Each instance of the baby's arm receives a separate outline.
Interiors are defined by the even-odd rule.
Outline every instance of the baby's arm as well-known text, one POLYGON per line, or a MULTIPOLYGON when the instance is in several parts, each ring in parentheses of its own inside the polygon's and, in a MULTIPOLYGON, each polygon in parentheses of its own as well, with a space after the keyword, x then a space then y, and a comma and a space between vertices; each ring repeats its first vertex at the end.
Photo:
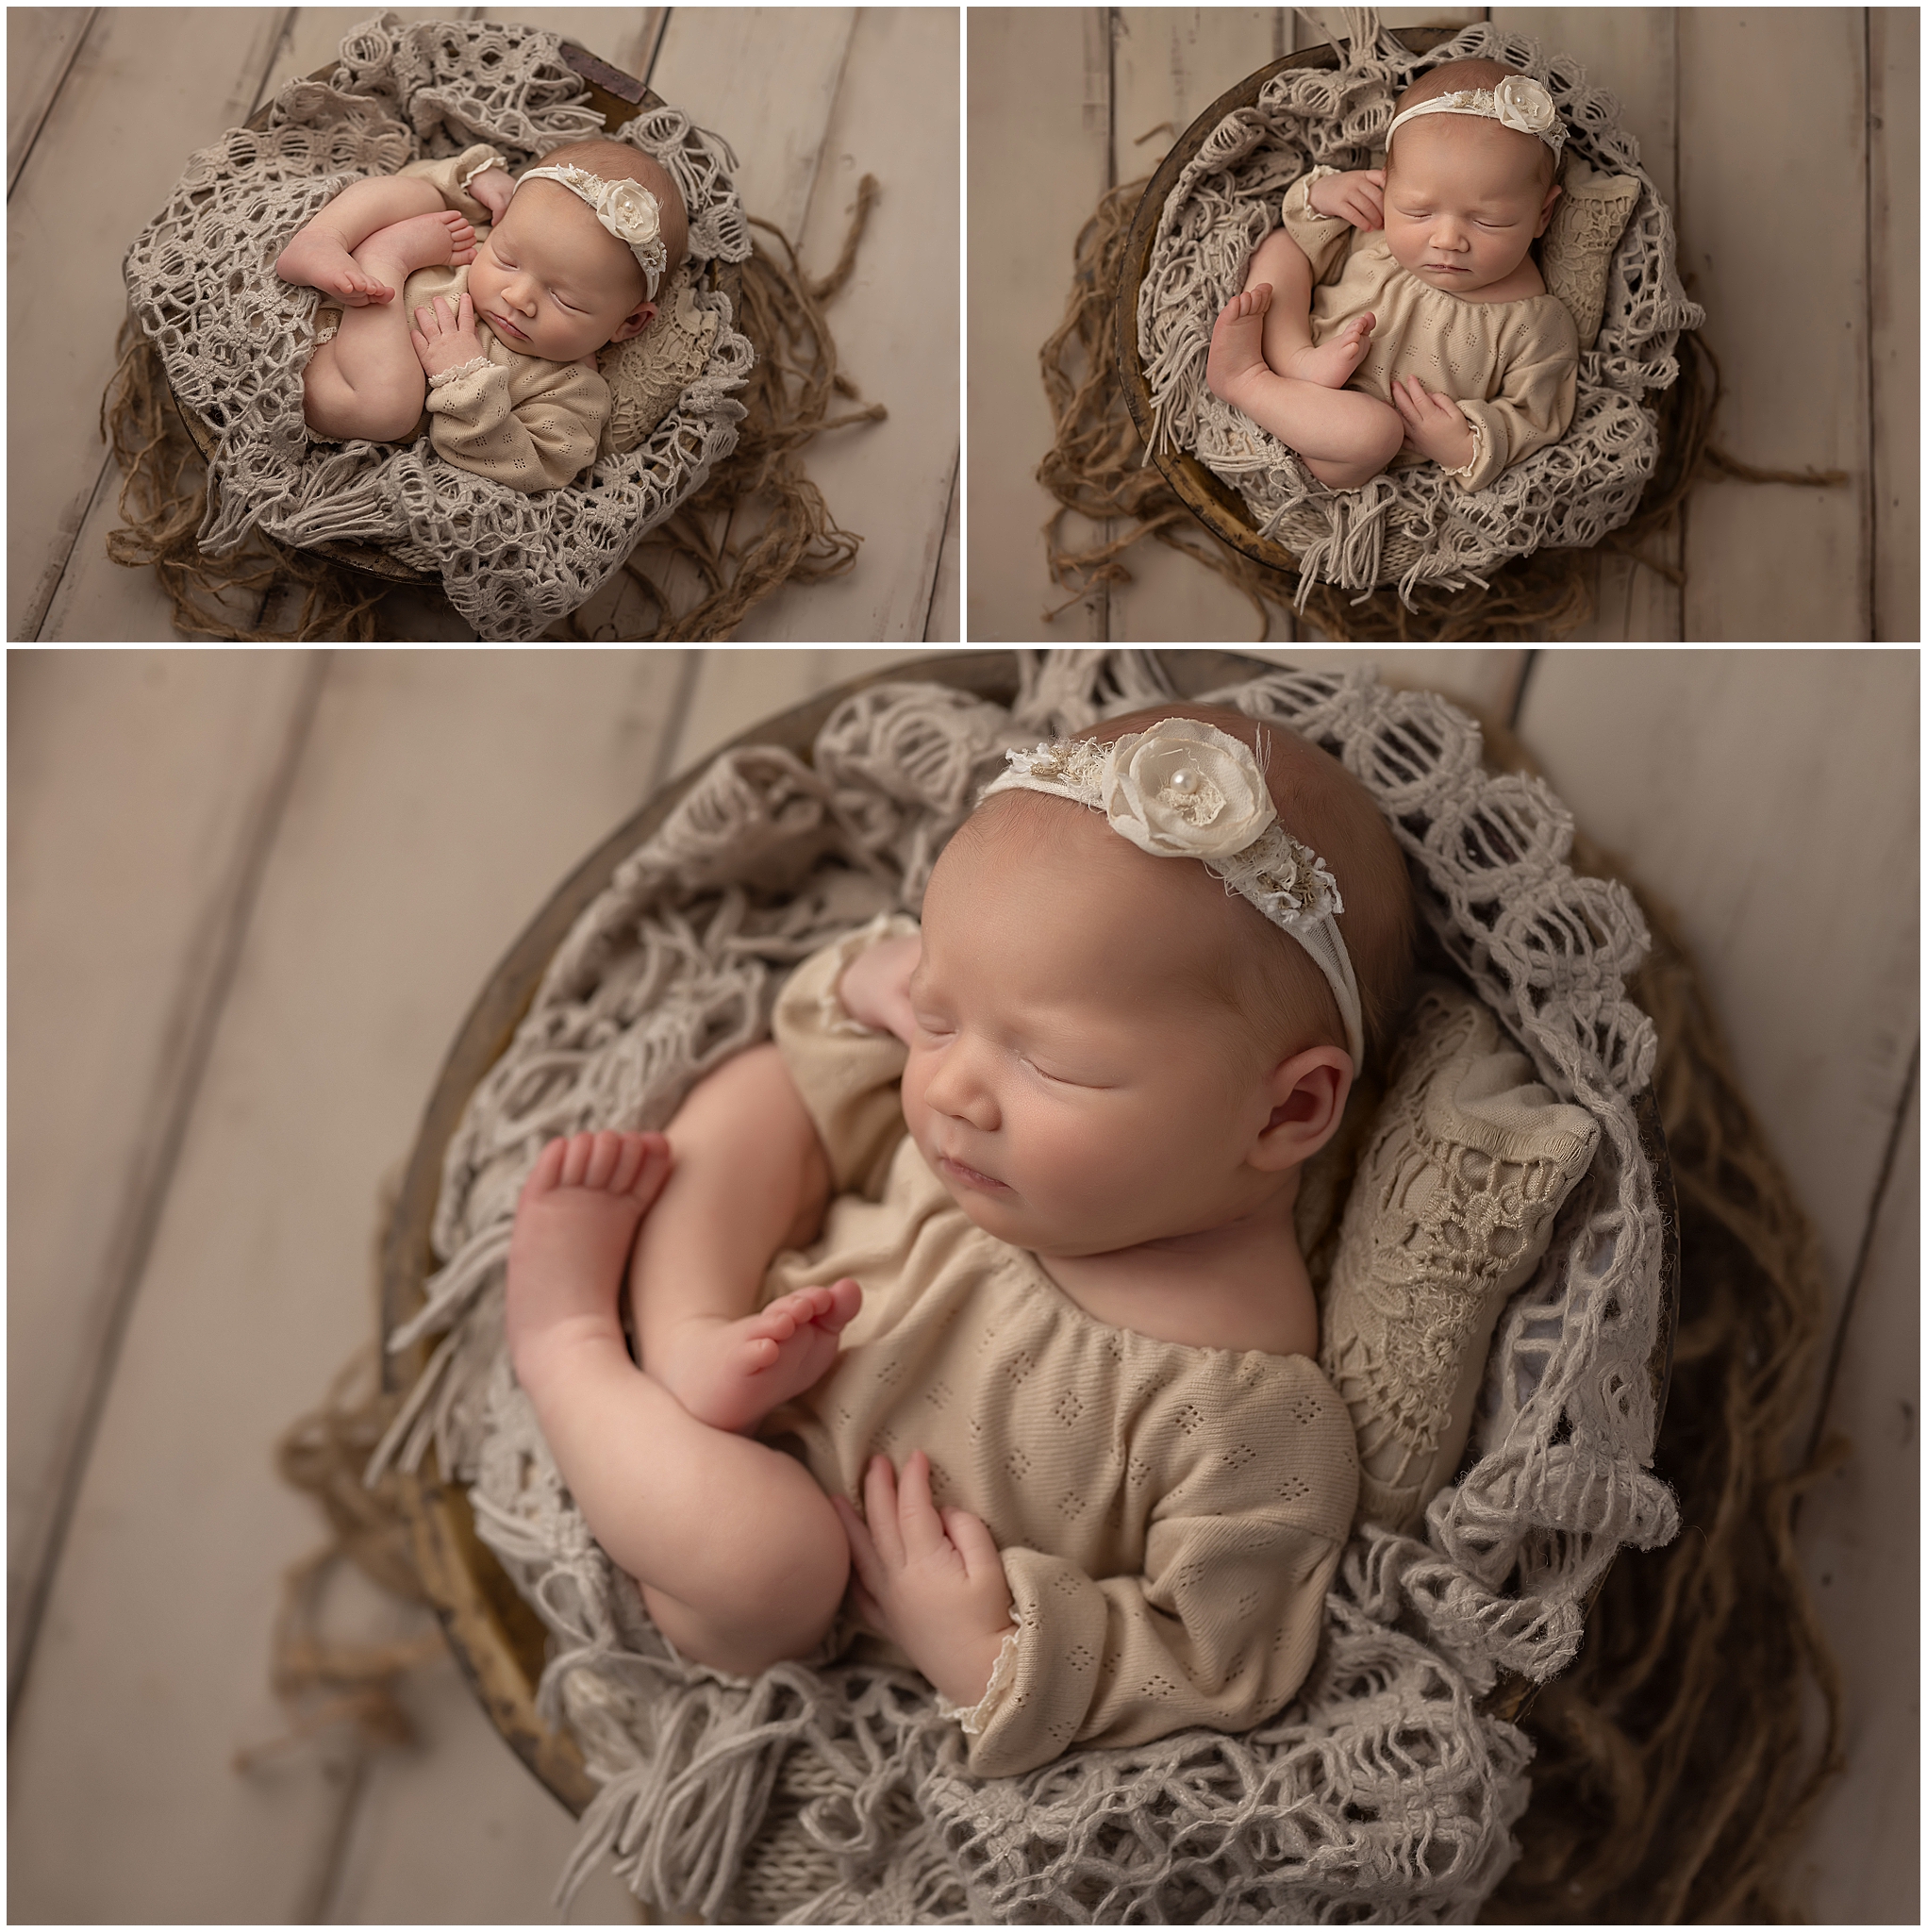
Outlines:
POLYGON ((1384 169, 1362 170, 1322 175, 1311 181, 1306 191, 1306 199, 1314 212, 1326 217, 1345 220, 1362 231, 1383 227, 1384 169))
POLYGON ((472 305, 465 291, 461 301, 468 327, 436 329, 425 308, 417 311, 417 354, 431 375, 426 402, 434 448, 449 463, 526 493, 565 486, 595 460, 601 425, 607 413, 608 390, 599 375, 576 365, 558 366, 531 392, 515 399, 510 368, 487 360, 473 327, 472 305))

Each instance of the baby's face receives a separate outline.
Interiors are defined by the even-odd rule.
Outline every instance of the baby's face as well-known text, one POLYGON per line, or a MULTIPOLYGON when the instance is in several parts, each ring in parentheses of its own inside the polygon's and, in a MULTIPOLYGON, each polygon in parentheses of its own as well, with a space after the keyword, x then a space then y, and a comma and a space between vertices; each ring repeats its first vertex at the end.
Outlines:
POLYGON ((560 183, 540 179, 519 185, 505 215, 478 248, 467 283, 476 316, 518 352, 559 362, 572 362, 639 332, 656 313, 655 304, 642 300, 642 276, 624 248, 601 226, 592 209, 560 183))
POLYGON ((1261 1054, 1238 1020, 1194 983, 1240 910, 1200 864, 1138 854, 1094 814, 1063 805, 1046 837, 1031 838, 1034 824, 964 833, 941 856, 924 898, 922 961, 909 988, 917 1027, 902 1085, 905 1116, 920 1151, 971 1218, 997 1238, 1045 1256, 1088 1256, 1222 1225, 1259 1206, 1277 1179, 1246 1167, 1243 1155, 1271 1116, 1261 1054))
POLYGON ((1384 199, 1385 239, 1399 264, 1429 286, 1463 294, 1502 281, 1520 265, 1534 238, 1543 230, 1559 190, 1541 188, 1532 147, 1541 145, 1532 137, 1463 115, 1438 114, 1409 123, 1398 130, 1384 199))

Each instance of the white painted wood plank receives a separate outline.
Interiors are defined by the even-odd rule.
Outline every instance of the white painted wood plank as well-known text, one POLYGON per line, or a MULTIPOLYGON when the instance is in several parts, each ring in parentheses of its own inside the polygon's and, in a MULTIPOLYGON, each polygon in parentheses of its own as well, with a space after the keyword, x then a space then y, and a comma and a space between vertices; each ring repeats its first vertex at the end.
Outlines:
POLYGON ((961 472, 953 475, 937 574, 923 632, 926 642, 958 642, 961 639, 960 516, 962 492, 961 472))
MULTIPOLYGON (((1282 23, 1276 8, 1117 8, 1112 41, 1113 178, 1123 182, 1152 172, 1190 124, 1228 89, 1273 58, 1282 23)), ((1121 558, 1131 577, 1109 590, 1107 636, 1114 641, 1239 641, 1260 637, 1260 618, 1248 599, 1222 577, 1155 540, 1141 541, 1121 558)), ((1192 522, 1183 532, 1184 541, 1207 550, 1213 541, 1202 522, 1192 522)), ((1290 637, 1290 620, 1274 613, 1270 635, 1290 637)))
POLYGON ((1802 1498, 1796 1530, 1802 1562, 1845 1681, 1842 1744, 1847 1769, 1825 1794, 1802 1848, 1807 1910, 1818 1924, 1919 1923, 1919 1108, 1918 1087, 1910 1104, 1842 1350, 1826 1426, 1851 1440, 1851 1458, 1802 1498))
POLYGON ((811 698, 844 680, 921 659, 932 654, 920 646, 863 649, 744 648, 711 649, 701 653, 697 678, 670 758, 670 770, 685 772, 739 732, 811 698))
MULTIPOLYGON (((1107 16, 1102 8, 972 8, 968 13, 970 192, 967 316, 970 348, 967 624, 972 641, 1070 643, 1104 638, 1105 598, 1100 587, 1047 624, 1044 613, 1065 604, 1069 592, 1050 581, 1041 529, 1056 504, 1034 475, 1053 439, 1050 412, 1038 372, 1038 350, 1061 319, 1071 284, 1075 239, 1109 183, 1109 58, 1107 16)), ((1063 539, 1073 549, 1098 541, 1100 528, 1084 518, 1068 517, 1063 539)))
POLYGON ((1713 480, 1695 491, 1687 514, 1685 635, 1704 640, 1866 641, 1870 635, 1865 23, 1860 8, 1687 8, 1679 13, 1681 264, 1691 292, 1708 310, 1705 336, 1720 360, 1725 389, 1714 434, 1727 453, 1755 468, 1845 470, 1847 487, 1821 488, 1713 480), (1759 110, 1769 101, 1797 104, 1802 139, 1788 142, 1778 115, 1759 110))
MULTIPOLYGON (((576 1822, 540 1784, 490 1724, 473 1690, 452 1660, 417 1674, 406 1687, 405 1701, 421 1740, 419 1758, 386 1752, 374 1758, 329 1902, 329 1922, 370 1924, 543 1924, 556 1922, 552 1894, 576 1838, 576 1822)), ((605 1864, 589 1878, 572 1905, 567 1924, 636 1924, 640 1917, 635 1898, 605 1864)))
POLYGON ((856 9, 829 8, 673 8, 650 83, 664 99, 727 140, 740 162, 737 178, 748 213, 781 227, 793 241, 803 230, 854 27, 856 9))
POLYGON ((808 446, 806 465, 838 522, 865 540, 849 573, 813 584, 789 583, 751 611, 734 633, 740 641, 922 639, 937 572, 959 445, 958 14, 947 8, 863 8, 853 32, 800 241, 803 260, 821 276, 838 261, 862 177, 873 174, 881 187, 850 279, 825 309, 840 365, 864 399, 883 402, 889 419, 829 432, 808 446))
POLYGON ((165 1126, 191 1077, 196 1018, 211 996, 250 837, 282 764, 307 669, 297 656, 278 654, 13 653, 8 661, 8 874, 9 1074, 8 1337, 14 1363, 8 1407, 8 1674, 22 1638, 21 1617, 46 1558, 63 1474, 81 1446, 85 1405, 108 1332, 117 1287, 133 1260, 139 1208, 156 1185, 165 1126))
MULTIPOLYGON (((1637 142, 1639 157, 1678 222, 1677 155, 1676 13, 1670 8, 1604 7, 1552 8, 1492 8, 1493 25, 1533 36, 1550 52, 1563 53, 1581 62, 1590 83, 1609 89, 1622 103, 1622 125, 1637 142)), ((1675 641, 1683 637, 1680 590, 1660 573, 1603 552, 1599 556, 1599 595, 1596 615, 1571 634, 1571 641, 1675 641)), ((1660 561, 1678 568, 1682 542, 1677 530, 1646 542, 1645 551, 1660 561)))
POLYGON ((1873 638, 1912 642, 1922 636, 1920 605, 1919 142, 1920 14, 1918 8, 1868 8, 1871 189, 1870 288, 1873 564, 1873 638))
POLYGON ((131 8, 102 9, 71 69, 8 202, 8 273, 15 287, 35 286, 42 299, 15 307, 9 319, 8 442, 11 492, 8 537, 8 637, 36 636, 108 460, 95 425, 100 397, 116 363, 114 338, 127 305, 119 264, 133 235, 162 200, 191 151, 245 118, 279 32, 281 13, 268 8, 186 9, 131 8))
POLYGON ((8 179, 9 194, 24 158, 35 140, 92 14, 93 8, 21 7, 8 9, 7 24, 8 179))
POLYGON ((1733 1050, 1738 1078, 1818 1234, 1836 1307, 1857 1248, 1918 1027, 1919 658, 1908 652, 1541 652, 1525 691, 1519 730, 1582 825, 1674 908, 1733 1050))
MULTIPOLYGON (((680 660, 667 653, 344 653, 335 662, 160 1225, 10 1743, 9 1911, 34 1920, 257 1922, 289 1918, 312 1892, 334 1815, 321 1768, 302 1755, 257 1780, 233 1775, 230 1754, 280 1729, 267 1688, 267 1654, 281 1567, 320 1541, 316 1513, 274 1476, 270 1444, 372 1329, 369 1247, 380 1182, 405 1157, 447 1044, 497 958, 570 868, 652 790, 680 660)), ((397 1759, 392 1775, 460 1783, 469 1758, 397 1759)), ((528 1804, 553 1804, 530 1778, 528 1804)))

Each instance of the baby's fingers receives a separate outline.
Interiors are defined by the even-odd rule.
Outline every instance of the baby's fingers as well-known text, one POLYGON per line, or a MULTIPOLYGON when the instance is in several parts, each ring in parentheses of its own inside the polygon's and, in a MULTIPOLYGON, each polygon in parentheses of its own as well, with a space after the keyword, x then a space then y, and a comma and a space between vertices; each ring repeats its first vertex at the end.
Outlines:
POLYGON ((972 1581, 993 1570, 1002 1574, 1001 1557, 995 1541, 987 1525, 971 1512, 955 1507, 943 1510, 942 1520, 945 1530, 964 1561, 967 1576, 972 1581))
POLYGON ((865 1477, 865 1513, 869 1534, 883 1567, 889 1570, 902 1569, 905 1558, 899 1519, 899 1507, 893 1468, 888 1457, 879 1454, 872 1457, 865 1477))
POLYGON ((943 1519, 939 1515, 932 1497, 930 1466, 927 1455, 922 1449, 914 1453, 904 1468, 899 1494, 900 1521, 906 1553, 912 1557, 922 1557, 941 1549, 946 1540, 943 1519))

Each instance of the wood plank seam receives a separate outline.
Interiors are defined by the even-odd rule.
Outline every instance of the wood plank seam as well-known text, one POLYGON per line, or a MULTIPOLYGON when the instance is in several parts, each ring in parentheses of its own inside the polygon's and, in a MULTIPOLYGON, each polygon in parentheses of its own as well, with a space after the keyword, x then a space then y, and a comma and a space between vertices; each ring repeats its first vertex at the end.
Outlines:
POLYGON ((684 652, 676 686, 658 741, 644 796, 651 796, 667 783, 675 771, 675 755, 689 716, 706 658, 711 654, 704 652, 684 652))
POLYGON ((90 9, 56 78, 35 118, 32 133, 9 175, 8 190, 9 199, 31 157, 46 121, 65 86, 74 66, 91 33, 101 8, 94 8, 90 9))
MULTIPOLYGON (((1881 426, 1876 406, 1875 224, 1876 208, 1874 150, 1878 130, 1874 115, 1875 70, 1870 9, 1862 8, 1861 26, 1867 165, 1862 172, 1865 201, 1864 242, 1864 300, 1866 311, 1864 340, 1864 378, 1868 429, 1868 478, 1863 499, 1867 508, 1867 534, 1864 549, 1866 609, 1865 637, 1873 640, 1878 598, 1878 554, 1882 525, 1878 485, 1881 426)), ((1830 1362, 1828 1387, 1830 1391, 1832 1366, 1830 1362)))
POLYGON ((126 1333, 206 1074, 236 979, 245 939, 311 733, 331 656, 321 652, 310 658, 289 718, 281 750, 226 888, 215 903, 210 964, 198 981, 189 973, 170 1029, 185 1041, 177 1064, 157 1099, 158 1115, 144 1171, 136 1168, 109 1246, 101 1333, 71 1433, 53 1458, 52 1499, 40 1549, 32 1553, 21 1610, 20 1640, 8 1670, 8 1733, 23 1703, 45 1611, 126 1333))
MULTIPOLYGON (((1910 1112, 1915 1103, 1919 1076, 1919 1044, 1917 1035, 1868 1208, 1856 1252, 1836 1321, 1805 1454, 1805 1461, 1810 1464, 1825 1434, 1835 1387, 1848 1334, 1894 1170, 1898 1151, 1905 1136, 1910 1112)), ((1796 1495, 1791 1524, 1797 1527, 1800 1498, 1796 1495)))
POLYGON ((953 459, 943 516, 938 525, 936 543, 931 553, 930 564, 922 599, 922 616, 918 634, 922 641, 929 641, 931 625, 934 620, 944 549, 944 538, 950 517, 956 508, 961 470, 961 448, 953 459))

